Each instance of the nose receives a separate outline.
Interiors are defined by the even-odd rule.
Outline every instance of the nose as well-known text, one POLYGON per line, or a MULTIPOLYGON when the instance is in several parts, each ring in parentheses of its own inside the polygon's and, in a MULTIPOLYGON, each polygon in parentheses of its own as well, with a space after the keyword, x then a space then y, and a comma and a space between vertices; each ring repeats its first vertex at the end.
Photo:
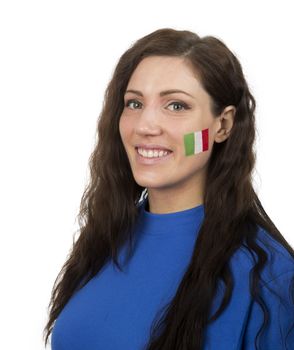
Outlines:
POLYGON ((159 135, 162 131, 162 129, 160 125, 160 118, 159 113, 156 109, 149 106, 150 107, 145 107, 141 112, 138 118, 136 123, 135 130, 138 135, 159 135))

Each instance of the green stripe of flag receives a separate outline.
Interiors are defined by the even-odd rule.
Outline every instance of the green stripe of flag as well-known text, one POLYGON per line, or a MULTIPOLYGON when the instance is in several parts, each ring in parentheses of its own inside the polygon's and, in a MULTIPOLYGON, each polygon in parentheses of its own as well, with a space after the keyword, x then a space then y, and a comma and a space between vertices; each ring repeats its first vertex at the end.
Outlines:
POLYGON ((193 155, 194 153, 194 139, 195 141, 194 133, 190 133, 185 135, 184 136, 185 154, 186 156, 193 155))

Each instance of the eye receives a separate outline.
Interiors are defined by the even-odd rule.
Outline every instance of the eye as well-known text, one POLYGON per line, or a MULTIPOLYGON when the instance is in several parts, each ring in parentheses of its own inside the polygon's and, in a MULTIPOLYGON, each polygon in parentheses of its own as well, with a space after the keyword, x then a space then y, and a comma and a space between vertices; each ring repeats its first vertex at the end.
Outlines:
MULTIPOLYGON (((125 104, 125 107, 129 107, 132 103, 139 105, 137 104, 142 104, 140 102, 134 99, 130 99, 132 100, 127 100, 125 104)), ((130 108, 133 109, 138 109, 136 108, 130 108)))
POLYGON ((172 110, 174 111, 182 111, 183 109, 186 110, 191 108, 185 103, 177 102, 171 102, 173 103, 169 104, 169 106, 171 105, 175 106, 179 106, 182 108, 178 108, 172 110))
MULTIPOLYGON (((175 106, 180 106, 180 108, 173 109, 173 111, 178 111, 187 110, 191 108, 185 103, 181 102, 173 102, 169 104, 168 107, 172 105, 175 106)), ((131 100, 127 100, 125 104, 125 107, 129 107, 132 109, 137 109, 139 108, 135 107, 136 105, 138 106, 142 105, 138 100, 134 99, 129 99, 131 100), (133 107, 130 107, 133 103, 134 104, 133 107)))

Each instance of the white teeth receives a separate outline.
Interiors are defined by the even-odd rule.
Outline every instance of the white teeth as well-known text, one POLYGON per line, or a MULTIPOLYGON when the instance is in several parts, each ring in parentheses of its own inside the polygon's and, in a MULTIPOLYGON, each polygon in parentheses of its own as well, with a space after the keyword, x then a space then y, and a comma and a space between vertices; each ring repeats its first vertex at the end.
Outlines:
POLYGON ((138 148, 137 150, 139 154, 143 156, 144 157, 148 158, 161 157, 165 156, 170 152, 161 150, 148 150, 148 151, 142 148, 138 148))

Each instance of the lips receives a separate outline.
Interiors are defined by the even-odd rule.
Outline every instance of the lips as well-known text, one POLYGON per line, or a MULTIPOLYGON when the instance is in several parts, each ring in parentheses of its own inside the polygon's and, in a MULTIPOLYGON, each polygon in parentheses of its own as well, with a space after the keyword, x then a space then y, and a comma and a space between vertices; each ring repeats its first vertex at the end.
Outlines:
POLYGON ((160 150, 172 152, 172 150, 165 146, 157 144, 136 144, 135 147, 136 149, 140 148, 148 150, 160 150))
POLYGON ((169 151, 156 149, 151 150, 150 148, 149 150, 147 149, 137 148, 137 153, 144 157, 147 157, 147 154, 149 157, 147 158, 162 157, 163 157, 173 152, 169 151), (153 155, 153 157, 150 156, 153 155))

